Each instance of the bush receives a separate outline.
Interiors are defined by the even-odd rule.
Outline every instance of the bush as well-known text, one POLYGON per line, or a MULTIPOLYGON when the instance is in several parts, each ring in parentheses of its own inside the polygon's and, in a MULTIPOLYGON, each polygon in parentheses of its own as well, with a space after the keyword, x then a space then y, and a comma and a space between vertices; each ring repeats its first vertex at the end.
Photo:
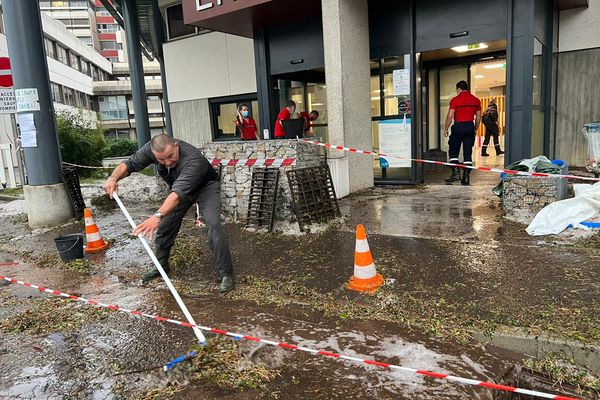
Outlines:
POLYGON ((117 139, 109 140, 106 146, 103 150, 102 155, 104 157, 123 157, 130 156, 138 150, 138 143, 126 138, 119 138, 117 139))
MULTIPOLYGON (((102 150, 106 143, 101 125, 94 126, 90 120, 80 111, 76 112, 61 112, 57 113, 56 119, 62 159, 65 162, 90 166, 102 166, 102 150)), ((80 175, 89 175, 90 170, 79 169, 80 175)))

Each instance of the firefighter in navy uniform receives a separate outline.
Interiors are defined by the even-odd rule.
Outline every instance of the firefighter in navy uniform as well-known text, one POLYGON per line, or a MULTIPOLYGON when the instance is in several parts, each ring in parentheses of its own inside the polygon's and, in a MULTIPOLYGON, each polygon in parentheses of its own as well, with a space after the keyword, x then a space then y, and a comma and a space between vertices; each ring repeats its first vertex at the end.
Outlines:
MULTIPOLYGON (((481 103, 479 99, 470 93, 467 81, 459 81, 456 85, 457 96, 451 99, 449 108, 445 123, 444 133, 448 137, 448 130, 452 123, 451 133, 449 139, 449 162, 455 164, 460 164, 459 157, 461 143, 463 147, 463 164, 468 165, 472 165, 472 151, 475 141, 475 136, 481 120, 481 103)), ((444 181, 448 183, 459 181, 464 185, 470 185, 470 175, 471 169, 465 168, 462 175, 462 180, 458 167, 451 167, 451 175, 444 181)))

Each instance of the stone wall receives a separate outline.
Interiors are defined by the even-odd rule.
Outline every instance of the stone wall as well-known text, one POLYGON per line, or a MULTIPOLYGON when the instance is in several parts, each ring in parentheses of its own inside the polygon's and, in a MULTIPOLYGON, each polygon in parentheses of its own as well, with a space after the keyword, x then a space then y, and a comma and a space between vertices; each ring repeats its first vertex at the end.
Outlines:
POLYGON ((529 224, 540 210, 546 206, 556 201, 561 200, 566 198, 568 185, 566 179, 558 178, 532 177, 506 176, 504 180, 502 203, 506 218, 520 223, 529 224))
MULTIPOLYGON (((287 179, 286 172, 291 169, 308 167, 320 165, 323 152, 319 146, 299 142, 295 140, 268 140, 270 141, 224 142, 205 143, 201 148, 208 160, 217 159, 245 159, 254 158, 258 159, 275 158, 297 158, 295 166, 280 168, 279 186, 276 219, 291 219, 293 215, 291 204, 291 196, 287 179)), ((221 183, 222 212, 228 220, 245 222, 247 215, 249 197, 253 167, 222 167, 221 183)))

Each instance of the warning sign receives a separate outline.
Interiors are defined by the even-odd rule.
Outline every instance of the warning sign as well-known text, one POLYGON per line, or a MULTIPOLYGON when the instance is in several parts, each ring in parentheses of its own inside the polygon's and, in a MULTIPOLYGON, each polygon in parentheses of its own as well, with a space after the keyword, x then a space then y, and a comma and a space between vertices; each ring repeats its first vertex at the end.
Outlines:
POLYGON ((0 88, 0 114, 6 114, 15 113, 17 110, 16 100, 13 88, 8 89, 6 88, 0 88))
POLYGON ((15 113, 17 109, 15 96, 13 88, 13 83, 12 76, 10 68, 10 62, 8 57, 0 57, 0 114, 15 113))

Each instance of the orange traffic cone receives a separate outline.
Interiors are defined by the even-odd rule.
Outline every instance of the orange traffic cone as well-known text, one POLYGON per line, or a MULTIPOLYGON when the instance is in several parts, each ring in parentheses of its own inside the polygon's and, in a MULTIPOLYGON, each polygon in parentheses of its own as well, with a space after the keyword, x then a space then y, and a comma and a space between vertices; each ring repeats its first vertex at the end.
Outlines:
POLYGON ((348 288, 352 290, 369 293, 374 293, 379 287, 383 285, 384 281, 383 277, 377 273, 370 249, 367 240, 365 230, 363 224, 357 225, 355 255, 354 274, 350 279, 348 288))
POLYGON ((84 250, 86 254, 87 253, 96 253, 105 250, 109 245, 109 243, 105 241, 100 234, 99 230, 92 216, 91 210, 89 208, 85 208, 84 212, 85 224, 86 238, 87 244, 84 250))

